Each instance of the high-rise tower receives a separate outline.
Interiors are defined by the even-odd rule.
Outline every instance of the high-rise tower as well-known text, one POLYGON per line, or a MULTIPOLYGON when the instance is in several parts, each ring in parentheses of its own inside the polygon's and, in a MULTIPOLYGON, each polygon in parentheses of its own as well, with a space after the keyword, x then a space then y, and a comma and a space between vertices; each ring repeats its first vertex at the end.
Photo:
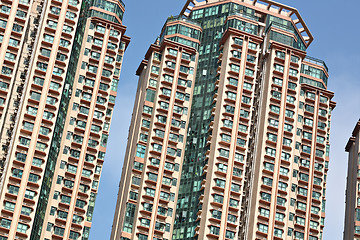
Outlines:
POLYGON ((179 16, 168 19, 157 42, 149 50, 139 69, 140 78, 120 187, 112 234, 112 239, 303 239, 321 239, 324 225, 326 180, 329 158, 329 137, 331 112, 335 105, 332 101, 333 93, 327 90, 328 70, 324 62, 307 56, 306 50, 314 38, 296 9, 268 0, 261 1, 253 0, 198 1, 188 0, 179 16), (191 80, 193 89, 188 98, 192 110, 187 114, 181 111, 179 116, 168 111, 190 106, 184 105, 177 90, 185 81, 191 80), (193 47, 194 75, 184 79, 176 71, 186 66, 180 56, 187 47, 193 47), (172 126, 174 119, 184 121, 185 130, 175 131, 172 126), (184 144, 177 138, 173 145, 166 133, 184 135, 184 144), (161 167, 178 163, 180 173, 161 167), (147 101, 149 88, 153 91, 151 105, 147 101), (166 104, 167 117, 163 118, 162 107, 166 104), (167 80, 171 78, 171 87, 166 87, 167 80), (157 75, 152 75, 152 69, 157 69, 157 75), (158 131, 166 132, 158 138, 158 131), (169 151, 170 145, 175 147, 169 151))
POLYGON ((124 4, 119 0, 1 0, 0 15, 0 63, 1 73, 0 77, 1 111, 0 125, 1 145, 0 239, 88 239, 94 205, 104 157, 121 65, 122 57, 129 40, 124 34, 126 29, 122 24, 124 4))
POLYGON ((360 119, 356 125, 348 142, 344 150, 349 153, 348 160, 348 172, 347 176, 346 197, 345 217, 344 232, 344 239, 356 239, 360 238, 360 198, 359 194, 360 180, 359 178, 360 174, 360 119))

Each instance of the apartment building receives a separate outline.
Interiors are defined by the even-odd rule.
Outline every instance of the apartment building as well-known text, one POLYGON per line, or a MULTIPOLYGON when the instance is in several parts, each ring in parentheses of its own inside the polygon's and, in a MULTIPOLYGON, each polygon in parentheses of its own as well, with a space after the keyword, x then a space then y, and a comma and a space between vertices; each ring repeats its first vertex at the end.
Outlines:
POLYGON ((345 149, 349 154, 348 157, 348 172, 347 176, 346 197, 345 217, 344 232, 344 239, 360 239, 360 212, 359 181, 360 171, 359 167, 360 153, 360 149, 359 145, 360 141, 360 121, 358 121, 346 146, 345 149))
POLYGON ((88 239, 99 181, 104 158, 121 66, 123 54, 130 39, 124 35, 126 28, 122 23, 125 5, 120 0, 3 0, 0 7, 0 61, 1 73, 0 77, 1 93, 1 144, 0 239, 88 239))
POLYGON ((224 0, 200 1, 188 0, 178 16, 168 18, 154 47, 150 48, 138 71, 140 77, 120 186, 111 239, 270 239, 321 239, 324 226, 326 179, 328 168, 331 113, 336 104, 331 100, 334 94, 327 89, 328 69, 324 61, 307 56, 307 48, 314 38, 298 11, 294 8, 268 0, 224 0), (165 87, 162 83, 168 80, 168 66, 174 66, 175 71, 170 78, 173 85, 168 94, 169 104, 173 95, 176 101, 178 92, 174 85, 181 86, 184 79, 176 73, 176 66, 184 66, 183 59, 179 57, 181 50, 192 46, 196 52, 193 76, 185 80, 191 80, 193 89, 189 94, 188 113, 182 115, 185 129, 181 130, 184 140, 176 145, 177 157, 173 163, 169 148, 170 140, 162 139, 159 144, 156 134, 161 122, 161 130, 172 127, 174 113, 168 113, 167 122, 162 122, 160 115, 165 87), (154 168, 154 162, 159 165, 178 164, 177 171, 165 176, 162 169, 154 168), (149 85, 156 82, 154 105, 147 103, 149 85), (172 53, 178 57, 169 65, 167 57, 172 53), (199 26, 200 36, 195 38, 194 26, 199 26), (159 74, 153 76, 154 61, 157 67, 159 74), (149 122, 143 130, 143 121, 145 116, 149 122), (166 49, 170 41, 174 48, 166 49), (186 31, 182 25, 191 24, 186 31), (175 20, 184 24, 171 24, 175 20), (163 59, 153 60, 160 55, 163 59), (159 50, 154 51, 155 45, 159 50))

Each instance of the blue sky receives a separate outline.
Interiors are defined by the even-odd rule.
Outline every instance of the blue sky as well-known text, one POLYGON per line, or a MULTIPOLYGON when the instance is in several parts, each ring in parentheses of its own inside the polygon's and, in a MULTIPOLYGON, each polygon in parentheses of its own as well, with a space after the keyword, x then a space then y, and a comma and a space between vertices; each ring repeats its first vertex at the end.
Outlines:
MULTIPOLYGON (((327 182, 327 201, 324 240, 342 239, 344 216, 345 191, 347 164, 347 155, 343 149, 357 121, 360 117, 360 80, 359 76, 360 64, 360 49, 358 45, 360 37, 358 13, 360 6, 360 0, 348 0, 341 3, 337 0, 279 0, 279 2, 297 8, 314 36, 315 40, 308 49, 308 55, 325 60, 329 68, 330 75, 328 89, 336 93, 333 100, 337 101, 337 106, 332 115, 330 166, 327 182)), ((126 11, 124 17, 124 24, 128 29, 126 35, 130 36, 132 40, 125 54, 109 141, 95 209, 90 239, 98 240, 109 239, 116 202, 128 132, 138 79, 135 72, 150 45, 155 40, 168 16, 178 14, 187 0, 123 0, 126 5, 126 11)))

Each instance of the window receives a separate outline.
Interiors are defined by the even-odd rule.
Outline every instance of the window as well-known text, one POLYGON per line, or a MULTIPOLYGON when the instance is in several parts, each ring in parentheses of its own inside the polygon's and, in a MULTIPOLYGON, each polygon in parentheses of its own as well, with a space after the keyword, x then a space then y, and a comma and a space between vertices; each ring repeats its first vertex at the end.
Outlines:
POLYGON ((277 64, 275 64, 275 70, 279 72, 282 72, 283 74, 284 70, 284 66, 277 64))
POLYGON ((20 136, 20 140, 19 143, 24 146, 29 146, 31 140, 27 138, 21 137, 20 136))
POLYGON ((290 148, 292 141, 292 140, 287 138, 283 138, 283 145, 285 146, 289 146, 290 148))
POLYGON ((285 52, 277 51, 276 52, 276 57, 283 59, 285 59, 285 52))
POLYGON ((292 55, 290 61, 296 63, 298 63, 299 59, 299 57, 292 55))
POLYGON ((231 120, 225 119, 224 121, 223 119, 224 126, 230 128, 232 128, 233 124, 233 121, 231 120))
POLYGON ((239 201, 234 199, 231 199, 230 197, 229 205, 232 207, 238 207, 239 205, 239 201))
POLYGON ((285 217, 285 215, 281 213, 276 213, 275 216, 275 220, 278 221, 283 222, 285 217))
POLYGON ((289 75, 292 76, 296 77, 298 73, 298 71, 294 69, 291 69, 290 67, 289 71, 289 75))
POLYGON ((288 103, 294 104, 295 100, 295 97, 291 96, 287 96, 286 101, 288 103))
POLYGON ((210 227, 210 233, 215 235, 219 235, 220 229, 219 227, 211 226, 210 227))
POLYGON ((293 127, 292 125, 288 124, 285 123, 284 126, 284 130, 290 132, 292 131, 293 127))
POLYGON ((291 89, 295 90, 296 88, 296 84, 291 82, 288 82, 288 88, 291 89))
POLYGON ((82 176, 89 177, 91 176, 92 172, 89 170, 83 169, 82 172, 82 176))
POLYGON ((277 135, 269 133, 267 134, 268 140, 269 140, 273 142, 277 142, 277 135))
POLYGON ((277 205, 284 206, 285 206, 286 200, 286 199, 279 197, 277 197, 277 205))
POLYGON ((248 76, 253 77, 254 75, 254 71, 250 69, 247 69, 246 67, 245 71, 245 75, 248 76))
POLYGON ((129 198, 133 200, 137 200, 138 198, 138 193, 131 191, 130 190, 129 198))
POLYGON ((301 217, 296 217, 296 223, 303 226, 305 225, 305 219, 301 217))
POLYGON ((155 96, 155 91, 150 89, 147 89, 146 92, 146 101, 153 102, 154 102, 155 96))
POLYGON ((240 124, 239 125, 238 130, 241 132, 247 132, 248 127, 246 125, 240 124))
POLYGON ((8 84, 3 82, 0 82, 0 89, 5 90, 9 89, 8 88, 8 84))
POLYGON ((280 174, 286 176, 288 175, 289 171, 289 169, 282 167, 280 167, 280 174))
POLYGON ((303 134, 303 136, 305 139, 312 140, 312 133, 304 131, 303 134))
POLYGON ((279 121, 274 119, 269 119, 269 125, 273 127, 278 128, 279 121))
POLYGON ((298 175, 300 176, 300 180, 307 182, 308 182, 309 178, 309 176, 307 174, 301 173, 298 175))
POLYGON ((148 106, 144 105, 143 112, 151 115, 152 113, 153 108, 148 106))
POLYGON ((68 213, 63 211, 59 211, 57 212, 58 218, 63 219, 67 219, 68 213))
POLYGON ((14 168, 12 171, 12 176, 18 178, 22 178, 23 170, 18 169, 14 168))
POLYGON ((151 72, 155 74, 159 74, 159 69, 160 71, 159 67, 153 66, 152 65, 151 72))
POLYGON ((274 105, 270 105, 270 111, 275 113, 278 114, 280 113, 280 107, 274 105))
POLYGON ((54 37, 50 35, 46 34, 45 33, 44 40, 45 41, 51 43, 53 43, 54 37))
POLYGON ((219 219, 220 221, 222 213, 221 211, 213 210, 212 213, 212 217, 216 219, 219 219))
POLYGON ((10 220, 3 218, 2 220, 1 218, 0 226, 5 228, 10 229, 11 224, 11 220, 10 220))
MULTIPOLYGON (((79 233, 71 231, 70 230, 69 239, 76 240, 79 238, 79 233)), ((75 214, 74 217, 76 216, 75 214)))
POLYGON ((268 209, 260 208, 259 213, 260 215, 265 217, 269 217, 270 211, 268 209))
POLYGON ((272 97, 278 100, 281 100, 281 93, 277 91, 272 91, 272 97))
POLYGON ((36 194, 34 191, 26 190, 25 195, 24 197, 30 199, 34 199, 34 198, 36 194))
POLYGON ((312 92, 306 92, 306 97, 310 99, 315 100, 315 94, 312 92))
POLYGON ((273 180, 269 178, 265 177, 263 179, 263 184, 271 187, 273 182, 273 180))
MULTIPOLYGON (((234 239, 235 235, 235 232, 227 230, 226 229, 225 238, 232 239, 234 239)), ((230 216, 229 214, 228 218, 230 216)))
POLYGON ((256 50, 257 48, 257 44, 255 43, 249 42, 248 47, 249 49, 256 50))
POLYGON ((281 154, 281 159, 284 160, 289 161, 291 155, 289 153, 283 152, 281 154))
POLYGON ((139 186, 141 181, 141 179, 137 177, 133 176, 132 179, 132 184, 137 185, 139 186))
POLYGON ((227 158, 229 157, 229 151, 225 149, 220 149, 219 152, 220 156, 227 158))
POLYGON ((264 168, 267 170, 271 171, 272 173, 274 170, 274 164, 265 162, 264 164, 264 168))
POLYGON ((277 150, 272 148, 266 147, 266 154, 270 156, 275 157, 276 151, 277 150))
POLYGON ((287 185, 287 184, 283 182, 279 182, 278 184, 278 188, 283 191, 286 191, 287 185))
POLYGON ((10 38, 9 43, 10 46, 17 47, 19 45, 19 41, 14 39, 10 38))
POLYGON ((61 236, 65 235, 64 234, 64 230, 65 232, 64 228, 56 227, 55 225, 54 230, 54 234, 61 236))
POLYGON ((234 64, 231 64, 230 68, 231 66, 231 71, 238 72, 240 71, 240 66, 234 64))
POLYGON ((148 240, 148 236, 143 234, 139 234, 138 237, 139 240, 148 240))
POLYGON ((216 179, 215 182, 216 186, 223 188, 225 187, 225 182, 227 181, 220 179, 216 179))
POLYGON ((77 170, 77 166, 72 165, 68 164, 67 167, 67 171, 71 173, 75 173, 76 175, 77 170))
POLYGON ((42 164, 42 160, 38 158, 33 158, 32 165, 40 167, 42 164))
POLYGON ((243 84, 243 88, 250 91, 252 90, 252 84, 245 82, 243 84))
POLYGON ((136 152, 136 156, 142 158, 146 157, 145 156, 146 146, 139 144, 137 146, 136 152))
POLYGON ((240 117, 244 118, 248 118, 249 116, 249 111, 248 111, 241 109, 240 110, 240 117))
POLYGON ((234 160, 238 162, 243 162, 244 160, 244 155, 237 153, 235 153, 235 159, 234 160))
POLYGON ((268 226, 263 224, 258 224, 258 229, 259 231, 264 233, 268 233, 268 226))
POLYGON ((6 201, 4 207, 6 210, 13 211, 15 207, 15 203, 10 202, 6 201))
POLYGON ((146 120, 142 120, 142 127, 149 128, 150 128, 150 121, 146 120))
POLYGON ((274 236, 281 238, 282 238, 283 230, 275 228, 274 229, 274 236))
POLYGON ((240 59, 241 57, 241 52, 239 51, 234 51, 236 50, 232 51, 232 54, 234 58, 236 58, 240 59))
POLYGON ((271 194, 266 193, 262 192, 261 195, 261 199, 266 201, 270 202, 271 198, 271 194))
POLYGON ((274 78, 273 81, 275 85, 282 86, 283 82, 283 80, 278 78, 274 78))
POLYGON ((308 192, 307 189, 299 187, 298 190, 298 194, 303 196, 307 196, 308 192))
POLYGON ((221 203, 223 203, 223 196, 216 194, 214 194, 214 202, 221 203))
POLYGON ((302 145, 302 151, 306 153, 311 154, 311 147, 306 145, 302 145))
POLYGON ((244 96, 242 96, 242 103, 249 104, 251 100, 251 98, 244 96))
POLYGON ((231 92, 227 92, 227 98, 231 99, 232 100, 236 100, 236 93, 231 92))
POLYGON ((39 176, 34 174, 30 173, 29 177, 29 181, 32 182, 36 183, 39 179, 39 176))

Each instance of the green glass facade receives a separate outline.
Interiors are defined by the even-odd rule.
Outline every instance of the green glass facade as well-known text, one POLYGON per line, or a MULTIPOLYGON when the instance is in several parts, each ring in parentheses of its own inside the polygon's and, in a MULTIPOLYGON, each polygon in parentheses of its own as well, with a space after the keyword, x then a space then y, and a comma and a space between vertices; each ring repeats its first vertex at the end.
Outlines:
POLYGON ((306 50, 305 44, 298 34, 293 23, 270 15, 265 15, 261 17, 256 16, 253 9, 234 3, 225 3, 192 11, 190 17, 191 20, 199 23, 203 30, 200 40, 201 44, 199 48, 199 58, 190 120, 189 125, 185 156, 182 172, 174 226, 173 239, 198 239, 195 237, 195 229, 198 225, 197 214, 202 207, 198 199, 202 195, 201 182, 207 177, 203 174, 203 168, 206 164, 205 158, 205 154, 209 149, 206 145, 206 140, 211 133, 209 130, 209 125, 211 121, 211 111, 214 107, 213 100, 215 92, 216 70, 218 68, 219 44, 223 34, 227 28, 233 28, 247 32, 254 35, 259 35, 260 29, 255 25, 238 19, 232 18, 226 21, 229 16, 239 16, 260 22, 265 23, 268 32, 271 27, 278 28, 293 33, 298 39, 292 38, 274 31, 271 32, 270 39, 293 47, 303 51, 306 50))
MULTIPOLYGON (((46 164, 43 183, 41 187, 40 195, 34 221, 34 227, 32 230, 30 239, 39 239, 41 235, 47 206, 48 206, 49 200, 52 196, 49 196, 54 178, 54 173, 60 150, 60 146, 64 130, 65 122, 69 108, 69 104, 74 83, 75 75, 78 69, 77 67, 84 39, 84 34, 86 30, 86 24, 88 19, 92 17, 97 17, 120 24, 122 24, 115 18, 117 17, 94 10, 88 10, 92 7, 97 7, 115 14, 122 20, 124 12, 120 8, 119 6, 111 2, 103 0, 83 0, 81 5, 80 16, 76 29, 74 41, 70 57, 69 66, 65 80, 65 86, 62 94, 59 112, 56 121, 53 138, 52 137, 51 148, 46 164)), ((86 213, 86 221, 91 222, 95 205, 96 193, 91 192, 86 213)), ((82 239, 85 240, 89 237, 90 227, 84 227, 82 239)), ((108 136, 109 135, 103 134, 101 140, 101 146, 105 148, 108 136)), ((117 91, 117 80, 113 78, 111 90, 113 91, 117 91)), ((98 151, 98 159, 104 160, 105 152, 98 151)), ((109 101, 113 103, 115 102, 115 96, 110 95, 109 101)), ((124 50, 124 42, 121 42, 119 48, 124 50)), ((111 116, 112 112, 107 112, 106 115, 111 116)), ((125 7, 124 3, 119 1, 123 7, 125 7)), ((121 62, 121 58, 116 60, 121 62)))
POLYGON ((75 35, 75 39, 71 53, 69 64, 65 80, 65 86, 62 94, 60 107, 57 119, 55 125, 54 135, 51 144, 51 149, 46 164, 43 183, 41 187, 40 195, 36 212, 34 222, 34 227, 31 233, 30 239, 39 239, 41 234, 46 210, 49 200, 49 196, 54 176, 54 172, 60 150, 60 146, 65 123, 66 116, 68 111, 69 103, 74 82, 75 74, 77 70, 78 61, 79 57, 85 29, 88 9, 91 5, 91 0, 86 0, 82 2, 81 11, 80 17, 75 35))
MULTIPOLYGON (((202 26, 203 30, 200 40, 199 57, 196 78, 190 121, 189 122, 188 135, 180 185, 180 189, 178 198, 174 228, 173 239, 194 239, 195 229, 198 225, 197 218, 197 214, 201 207, 198 200, 203 191, 200 190, 202 180, 206 178, 203 174, 203 168, 206 164, 204 156, 208 149, 206 146, 206 138, 212 133, 208 131, 211 120, 211 111, 213 107, 213 100, 215 92, 216 70, 218 68, 219 46, 223 31, 226 18, 234 12, 238 12, 242 11, 248 13, 251 17, 252 10, 240 5, 233 3, 224 4, 193 11, 190 17, 193 20, 198 22, 202 26)), ((228 26, 235 26, 247 28, 252 30, 251 26, 245 26, 238 22, 230 21, 228 26)))

